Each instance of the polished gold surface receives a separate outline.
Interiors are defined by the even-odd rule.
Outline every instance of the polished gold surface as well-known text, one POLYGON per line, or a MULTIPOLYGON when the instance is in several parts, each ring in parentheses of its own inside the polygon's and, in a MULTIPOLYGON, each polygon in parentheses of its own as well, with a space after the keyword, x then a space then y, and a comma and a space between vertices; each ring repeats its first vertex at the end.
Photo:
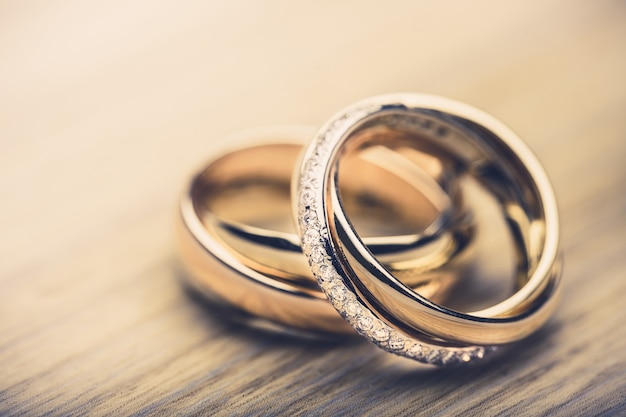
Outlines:
MULTIPOLYGON (((128 415, 277 415, 438 416, 535 415, 563 416, 620 415, 626 414, 626 311, 624 307, 626 259, 626 163, 626 82, 626 7, 622 0, 574 1, 309 2, 108 1, 0 1, 0 414, 9 416, 128 415), (482 366, 439 371, 384 353, 366 341, 345 343, 315 342, 252 330, 190 298, 179 283, 172 226, 178 196, 191 170, 227 148, 248 145, 243 139, 216 140, 231 132, 268 124, 299 123, 320 125, 342 106, 368 96, 397 91, 428 92, 475 104, 515 129, 542 162, 554 187, 559 207, 565 263, 562 298, 552 318, 543 329, 482 366)), ((496 301, 512 291, 508 258, 483 256, 479 262, 502 268, 482 286, 480 271, 462 284, 464 294, 480 299, 497 288, 496 301)), ((496 213, 486 212, 487 220, 502 221, 496 213)), ((485 305, 458 306, 471 312, 485 305)), ((490 248, 503 252, 498 240, 490 248)))

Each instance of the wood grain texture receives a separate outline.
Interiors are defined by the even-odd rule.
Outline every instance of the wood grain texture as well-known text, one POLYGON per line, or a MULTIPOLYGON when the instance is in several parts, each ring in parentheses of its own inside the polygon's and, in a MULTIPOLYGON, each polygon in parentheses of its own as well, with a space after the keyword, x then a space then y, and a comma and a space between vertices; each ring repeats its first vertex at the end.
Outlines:
POLYGON ((150 2, 143 0, 98 2, 93 1, 0 2, 0 415, 563 415, 626 414, 626 46, 626 3, 620 1, 470 2, 316 2, 150 2), (335 111, 359 98, 394 91, 430 92, 455 98, 485 109, 519 132, 539 157, 553 181, 562 214, 562 244, 566 261, 563 299, 552 321, 540 332, 484 366, 442 371, 408 363, 360 342, 331 343, 272 335, 231 321, 188 295, 180 284, 172 243, 172 218, 177 197, 189 172, 216 150, 233 144, 216 139, 238 130, 279 123, 321 123, 335 111))

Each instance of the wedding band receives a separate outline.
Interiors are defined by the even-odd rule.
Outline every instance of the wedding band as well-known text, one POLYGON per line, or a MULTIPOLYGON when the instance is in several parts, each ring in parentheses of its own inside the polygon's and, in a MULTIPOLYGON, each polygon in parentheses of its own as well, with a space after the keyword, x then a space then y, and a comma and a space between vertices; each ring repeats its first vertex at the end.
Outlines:
MULTIPOLYGON (((257 317, 294 328, 337 333, 353 333, 352 329, 334 310, 316 284, 301 250, 298 236, 291 223, 290 202, 291 176, 302 148, 299 143, 311 137, 310 129, 295 127, 250 133, 246 139, 259 144, 229 152, 206 165, 194 176, 181 200, 177 228, 177 237, 180 256, 188 272, 185 277, 192 286, 211 298, 217 299, 257 317)), ((453 178, 449 176, 450 167, 442 167, 440 157, 429 160, 427 155, 399 155, 381 150, 377 152, 365 152, 349 161, 350 168, 376 176, 377 182, 365 181, 363 177, 356 177, 342 185, 342 197, 349 212, 367 220, 368 214, 360 211, 376 208, 375 223, 384 220, 387 227, 397 223, 396 229, 378 230, 384 234, 374 235, 365 241, 391 271, 401 276, 405 284, 426 296, 441 300, 450 286, 454 284, 469 249, 473 231, 471 215, 465 211, 453 178), (396 169, 381 168, 391 161, 396 162, 396 169), (416 169, 416 160, 427 168, 416 169), (402 158, 406 158, 408 166, 402 169, 402 158), (416 205, 426 214, 414 213, 416 205)))
POLYGON ((334 307, 360 334, 387 351, 431 364, 460 363, 482 358, 490 345, 509 343, 525 337, 545 323, 555 306, 560 280, 559 231, 557 210, 554 195, 546 175, 531 151, 511 130, 484 112, 462 103, 434 96, 411 94, 375 97, 358 103, 340 112, 323 126, 307 150, 294 180, 294 212, 298 222, 304 252, 320 286, 334 307), (339 173, 341 159, 356 149, 383 143, 413 145, 420 149, 441 148, 457 157, 459 167, 486 187, 498 198, 518 246, 518 291, 507 299, 481 311, 465 313, 449 309, 413 291, 386 270, 365 246, 345 215, 336 187, 347 178, 339 173))

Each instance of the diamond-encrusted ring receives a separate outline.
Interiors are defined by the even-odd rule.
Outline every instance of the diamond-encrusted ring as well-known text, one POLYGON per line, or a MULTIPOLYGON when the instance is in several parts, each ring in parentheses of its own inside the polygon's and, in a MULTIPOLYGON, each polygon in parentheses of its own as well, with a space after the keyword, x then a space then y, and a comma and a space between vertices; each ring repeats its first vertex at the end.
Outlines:
MULTIPOLYGON (((328 302, 316 283, 300 247, 300 240, 292 222, 290 192, 292 174, 305 142, 313 136, 314 130, 304 126, 278 126, 247 131, 225 141, 246 144, 212 160, 193 176, 181 199, 178 218, 177 237, 180 256, 188 273, 184 275, 189 284, 210 298, 272 322, 293 328, 336 333, 354 333, 328 302)), ((366 238, 366 243, 392 271, 403 276, 407 285, 423 294, 441 300, 456 283, 456 275, 452 272, 442 277, 436 272, 442 264, 453 264, 460 271, 472 242, 473 224, 470 214, 465 210, 453 177, 448 177, 442 166, 435 164, 423 154, 417 158, 427 159, 423 169, 410 163, 401 171, 402 153, 370 150, 354 156, 348 163, 355 170, 376 177, 376 181, 365 181, 365 177, 358 176, 346 182, 344 201, 349 213, 363 222, 382 221, 386 228, 379 234, 366 238), (415 253, 430 253, 429 262, 420 262, 415 253), (415 205, 425 213, 422 217, 414 215, 415 205), (388 168, 384 165, 396 165, 395 169, 388 168)), ((316 236, 310 231, 304 235, 305 241, 315 240, 316 236)))
POLYGON ((375 97, 359 102, 339 112, 324 125, 306 151, 293 183, 295 188, 294 212, 298 223, 303 248, 316 279, 331 303, 356 331, 383 349, 396 354, 431 364, 461 363, 480 358, 493 346, 516 341, 530 334, 544 324, 555 307, 560 280, 559 232, 557 207, 551 186, 543 169, 526 145, 510 130, 500 122, 476 108, 451 100, 429 95, 400 94, 375 97), (411 290, 386 269, 364 245, 345 214, 337 190, 338 185, 349 178, 349 174, 340 169, 340 161, 354 149, 374 145, 399 142, 413 142, 417 148, 440 147, 455 155, 462 170, 483 185, 497 198, 518 247, 518 290, 507 299, 487 309, 468 313, 451 310, 411 290))

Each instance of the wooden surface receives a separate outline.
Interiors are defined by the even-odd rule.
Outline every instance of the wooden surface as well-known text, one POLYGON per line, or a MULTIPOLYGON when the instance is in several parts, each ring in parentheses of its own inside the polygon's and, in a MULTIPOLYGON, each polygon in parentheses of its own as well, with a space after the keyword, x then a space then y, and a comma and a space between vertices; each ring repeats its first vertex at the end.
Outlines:
POLYGON ((512 415, 626 415, 626 5, 623 1, 401 2, 181 2, 177 1, 1 1, 0 7, 0 415, 512 415), (455 98, 485 109, 516 130, 534 150, 552 178, 561 209, 565 266, 563 299, 554 317, 542 331, 485 366, 441 371, 396 359, 365 343, 318 342, 268 334, 231 321, 187 295, 180 284, 172 241, 172 220, 176 199, 190 170, 227 143, 216 139, 239 130, 277 123, 319 123, 355 99, 395 91, 429 92, 455 98))

